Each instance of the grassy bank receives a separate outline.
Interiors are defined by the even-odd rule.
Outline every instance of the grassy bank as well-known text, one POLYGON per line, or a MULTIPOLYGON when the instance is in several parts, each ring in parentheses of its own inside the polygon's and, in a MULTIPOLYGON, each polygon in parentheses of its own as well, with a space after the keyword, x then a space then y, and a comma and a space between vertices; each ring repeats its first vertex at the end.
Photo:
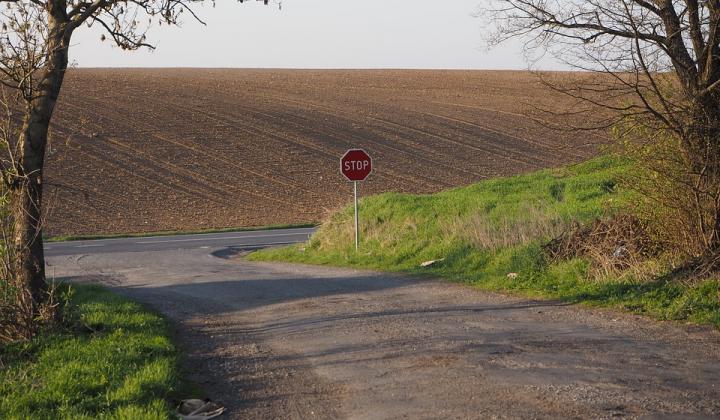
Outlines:
POLYGON ((28 343, 10 345, 0 349, 2 368, 0 375, 0 417, 8 419, 96 419, 100 418, 127 419, 169 419, 170 407, 166 398, 178 390, 179 380, 176 374, 177 352, 170 338, 168 327, 163 319, 138 305, 96 286, 72 286, 74 292, 68 307, 69 312, 67 326, 54 333, 44 335, 28 343))
POLYGON ((487 290, 513 292, 527 296, 552 298, 598 305, 619 307, 663 319, 686 320, 720 326, 720 306, 717 280, 691 286, 686 286, 663 280, 641 281, 627 275, 598 278, 592 274, 589 262, 581 258, 552 264, 543 257, 542 245, 575 222, 587 222, 610 213, 632 198, 631 193, 617 188, 617 179, 632 168, 627 161, 611 157, 604 157, 570 167, 487 181, 430 195, 414 195, 391 193, 364 198, 361 203, 362 245, 360 252, 354 251, 352 213, 350 207, 334 215, 307 244, 260 251, 249 256, 251 260, 282 261, 357 267, 434 276, 474 285, 487 290), (419 267, 423 261, 445 259, 427 268, 419 267))

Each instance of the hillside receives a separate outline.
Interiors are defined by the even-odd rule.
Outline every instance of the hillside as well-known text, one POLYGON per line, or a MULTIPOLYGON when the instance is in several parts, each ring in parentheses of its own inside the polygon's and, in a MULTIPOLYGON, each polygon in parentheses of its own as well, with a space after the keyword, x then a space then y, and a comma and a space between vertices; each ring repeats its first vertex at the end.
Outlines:
POLYGON ((428 193, 485 179, 577 162, 594 154, 603 137, 551 131, 524 118, 528 103, 557 108, 568 105, 566 100, 541 88, 532 74, 521 72, 441 71, 373 71, 126 69, 73 69, 68 73, 55 117, 46 173, 48 218, 45 232, 50 235, 140 232, 247 226, 318 221, 351 200, 351 188, 338 172, 338 159, 348 147, 364 147, 374 158, 375 172, 360 190, 364 194, 387 192, 428 193))
MULTIPOLYGON (((391 193, 365 198, 361 203, 361 249, 356 253, 353 241, 353 214, 351 206, 341 210, 325 221, 317 233, 307 243, 280 248, 272 248, 249 255, 252 260, 281 261, 385 270, 446 279, 493 291, 619 308, 661 319, 682 320, 720 326, 720 305, 717 279, 688 282, 669 281, 665 276, 668 265, 660 255, 635 264, 634 269, 622 272, 601 267, 589 255, 555 260, 547 252, 545 246, 554 238, 572 229, 575 223, 591 224, 596 218, 605 218, 633 198, 633 193, 616 185, 619 179, 636 169, 627 160, 604 156, 576 165, 486 181, 429 195, 396 194, 391 193), (426 261, 436 261, 428 266, 421 266, 426 261)), ((611 248, 601 258, 610 264, 619 264, 611 248)))

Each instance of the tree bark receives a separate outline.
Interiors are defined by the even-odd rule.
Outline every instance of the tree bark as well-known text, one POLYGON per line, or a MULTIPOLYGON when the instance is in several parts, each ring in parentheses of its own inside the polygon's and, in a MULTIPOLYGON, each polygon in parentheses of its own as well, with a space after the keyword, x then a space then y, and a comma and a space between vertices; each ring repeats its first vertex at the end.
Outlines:
POLYGON ((12 199, 12 214, 14 221, 13 229, 15 234, 14 248, 14 258, 15 264, 14 273, 18 280, 30 291, 34 304, 44 301, 46 288, 45 265, 42 235, 41 211, 42 199, 42 191, 41 176, 23 182, 13 190, 12 199))
POLYGON ((46 64, 39 74, 40 80, 37 91, 28 105, 19 140, 20 158, 17 164, 17 175, 12 187, 12 210, 14 234, 14 275, 28 288, 36 305, 44 300, 46 287, 45 264, 42 233, 43 229, 42 205, 43 191, 43 172, 45 153, 50 122, 61 88, 68 62, 68 51, 70 39, 70 32, 66 30, 67 24, 64 2, 60 1, 58 5, 50 5, 48 22, 49 26, 48 54, 46 64))
MULTIPOLYGON (((695 189, 695 193, 705 197, 704 203, 698 211, 707 215, 707 225, 701 227, 700 231, 708 234, 705 239, 706 248, 703 253, 703 258, 713 260, 720 258, 720 102, 716 96, 708 95, 704 97, 699 97, 691 107, 690 121, 687 125, 687 144, 685 152, 690 160, 690 170, 701 177, 695 189)), ((703 224, 701 219, 697 224, 703 224)))

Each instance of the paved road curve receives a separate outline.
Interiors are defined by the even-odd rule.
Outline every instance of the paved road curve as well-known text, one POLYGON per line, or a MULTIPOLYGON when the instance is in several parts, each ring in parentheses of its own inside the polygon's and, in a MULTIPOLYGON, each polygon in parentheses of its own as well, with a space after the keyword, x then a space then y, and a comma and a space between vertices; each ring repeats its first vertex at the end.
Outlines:
MULTIPOLYGON (((251 263, 243 260, 217 258, 223 248, 174 248, 157 251, 99 253, 115 249, 105 241, 103 247, 74 248, 88 253, 48 257, 55 278, 79 282, 99 282, 158 309, 175 323, 183 350, 188 353, 185 369, 211 398, 222 401, 230 409, 226 418, 255 419, 335 419, 618 418, 719 418, 720 412, 720 333, 710 328, 655 322, 629 314, 570 306, 558 302, 534 301, 486 293, 446 282, 426 281, 379 273, 319 267, 251 263)), ((185 247, 186 242, 131 244, 132 251, 141 246, 185 247)), ((241 239, 228 239, 235 244, 251 244, 257 234, 249 232, 241 239)))
POLYGON ((317 229, 313 228, 298 228, 296 229, 284 229, 204 234, 162 236, 135 238, 123 238, 58 242, 49 242, 45 244, 45 252, 47 257, 70 255, 133 252, 143 252, 188 249, 200 248, 207 249, 227 248, 250 249, 301 242, 305 241, 317 229))

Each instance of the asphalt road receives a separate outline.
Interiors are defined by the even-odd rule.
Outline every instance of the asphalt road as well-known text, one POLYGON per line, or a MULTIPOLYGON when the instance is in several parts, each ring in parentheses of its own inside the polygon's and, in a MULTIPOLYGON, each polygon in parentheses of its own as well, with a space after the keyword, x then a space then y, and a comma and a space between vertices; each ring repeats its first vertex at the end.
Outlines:
POLYGON ((130 252, 146 252, 200 248, 205 249, 231 248, 241 250, 247 250, 294 243, 306 241, 316 228, 299 228, 295 229, 284 229, 253 231, 184 235, 108 239, 56 242, 45 242, 45 253, 47 257, 84 254, 85 255, 130 252))
POLYGON ((239 258, 218 258, 224 249, 220 243, 252 247, 271 242, 301 240, 306 231, 294 231, 285 236, 264 236, 255 232, 231 234, 231 238, 186 242, 164 241, 202 238, 163 238, 159 244, 155 238, 123 240, 132 252, 118 252, 114 241, 101 241, 103 246, 65 249, 76 254, 49 256, 50 274, 62 281, 100 283, 155 308, 174 323, 181 348, 185 353, 183 372, 229 410, 225 419, 347 419, 614 418, 685 419, 720 418, 720 333, 709 327, 657 322, 631 314, 493 294, 460 285, 366 271, 279 264, 252 263, 239 258), (163 246, 165 250, 149 250, 154 246, 163 246))

